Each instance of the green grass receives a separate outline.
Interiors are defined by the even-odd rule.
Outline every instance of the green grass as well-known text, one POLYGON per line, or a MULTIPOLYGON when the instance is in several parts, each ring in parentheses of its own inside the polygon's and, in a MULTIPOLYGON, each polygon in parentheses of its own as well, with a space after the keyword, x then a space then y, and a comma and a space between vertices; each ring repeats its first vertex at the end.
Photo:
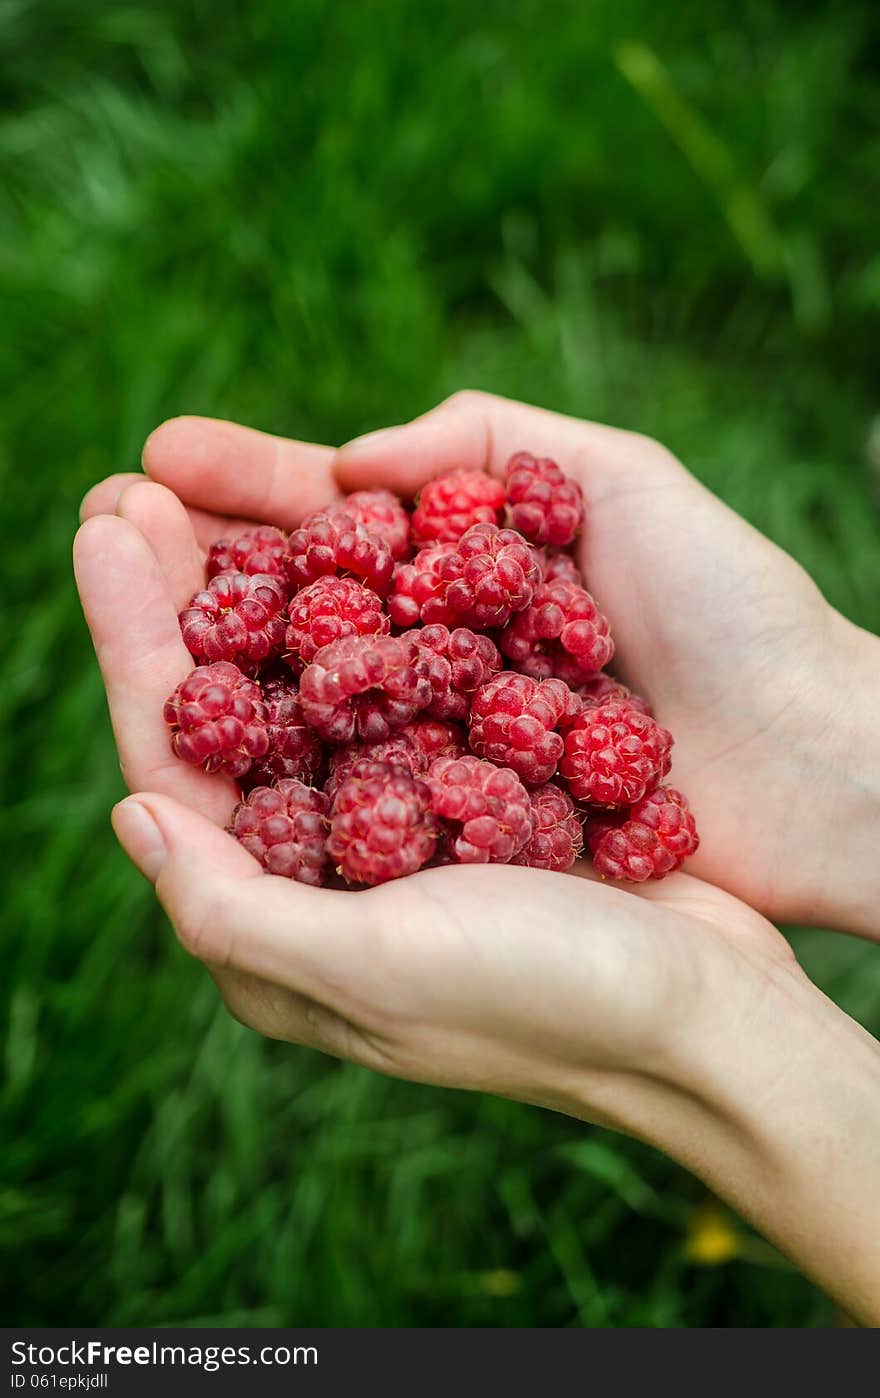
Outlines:
MULTIPOLYGON (((0 1192, 5 1319, 22 1323, 318 1323, 328 1325, 822 1325, 834 1319, 831 1305, 795 1273, 750 1248, 726 1267, 694 1268, 683 1247, 704 1192, 690 1177, 645 1147, 517 1104, 401 1084, 258 1039, 226 1018, 205 975, 183 957, 145 888, 112 843, 106 812, 122 791, 103 702, 68 571, 78 498, 96 477, 135 465, 143 438, 160 419, 181 411, 220 414, 327 442, 419 412, 459 385, 482 387, 662 436, 712 487, 804 562, 837 606, 866 626, 880 627, 877 491, 866 448, 875 398, 880 83, 870 61, 879 34, 870 4, 744 0, 657 6, 646 0, 360 5, 209 0, 0 0, 5 75, 0 83, 0 241, 3 519, 8 527, 2 756, 6 778, 0 1192)), ((850 939, 805 933, 797 944, 822 986, 877 1030, 880 960, 850 939)))

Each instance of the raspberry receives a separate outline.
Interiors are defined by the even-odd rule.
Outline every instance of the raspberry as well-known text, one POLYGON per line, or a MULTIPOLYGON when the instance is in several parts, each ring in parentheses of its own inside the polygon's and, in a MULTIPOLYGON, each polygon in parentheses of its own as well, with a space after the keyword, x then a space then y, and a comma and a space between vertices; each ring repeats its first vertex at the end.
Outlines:
POLYGON ((632 708, 653 718, 653 710, 648 701, 617 680, 606 674, 599 674, 576 687, 575 691, 582 700, 584 707, 595 707, 613 698, 623 700, 632 708))
POLYGON ((456 725, 426 718, 418 718, 394 731, 385 741, 364 744, 356 742, 347 743, 332 751, 329 762, 330 773, 325 789, 331 797, 359 761, 367 759, 401 766, 415 776, 424 776, 436 756, 463 755, 466 751, 463 731, 456 725))
POLYGON ((382 603, 377 594, 354 579, 328 575, 320 578, 296 594, 290 605, 286 641, 285 661, 297 672, 312 661, 320 648, 345 636, 387 633, 391 625, 382 608, 382 603))
POLYGON ((599 815, 588 822, 587 836, 595 867, 603 877, 639 882, 662 878, 680 867, 684 859, 695 852, 699 845, 699 836, 686 798, 676 790, 659 786, 618 816, 599 815))
POLYGON ((222 772, 234 778, 244 776, 254 760, 265 756, 268 746, 265 706, 259 685, 243 675, 235 664, 219 662, 212 665, 197 667, 180 683, 164 705, 164 720, 176 729, 170 742, 175 755, 187 763, 203 766, 207 772, 222 772))
POLYGON ((475 524, 458 541, 456 552, 443 566, 451 580, 446 590, 445 603, 462 623, 482 629, 505 625, 512 613, 522 611, 533 601, 541 581, 540 568, 530 547, 520 535, 509 529, 501 529, 492 524, 475 524))
POLYGON ((356 763, 350 774, 337 789, 332 806, 327 851, 337 865, 338 872, 350 882, 375 885, 416 872, 433 856, 437 840, 437 823, 430 808, 430 790, 427 782, 390 763, 365 760, 356 763))
POLYGON ((308 517, 299 528, 291 533, 284 562, 286 577, 292 588, 297 589, 315 581, 319 577, 331 574, 350 573, 361 579, 381 595, 385 595, 390 587, 394 564, 390 548, 384 537, 365 527, 357 518, 340 507, 326 512, 318 512, 308 517))
POLYGON ((529 867, 563 872, 571 867, 583 849, 584 839, 581 822, 571 797, 554 783, 550 782, 529 793, 536 820, 535 830, 529 841, 512 862, 529 867))
POLYGON ((365 742, 386 740, 392 730, 408 722, 431 701, 432 691, 417 645, 403 637, 351 635, 321 648, 300 679, 300 696, 306 721, 326 740, 337 743, 350 741, 356 736, 365 742))
POLYGON ((267 716, 268 752, 256 761, 247 777, 248 783, 254 785, 269 785, 279 779, 295 779, 309 781, 315 778, 319 772, 323 761, 323 746, 317 734, 305 723, 296 683, 289 674, 278 674, 262 679, 260 683, 267 716))
POLYGON ((649 716, 634 709, 624 700, 612 699, 596 707, 586 709, 574 722, 565 736, 565 750, 559 770, 576 799, 603 806, 624 806, 640 800, 669 771, 672 736, 649 716))
POLYGON ((482 472, 462 470, 428 481, 419 495, 412 519, 413 540, 418 549, 435 542, 457 542, 469 527, 477 523, 498 524, 505 502, 504 485, 482 472))
POLYGON ((565 476, 556 463, 548 458, 538 458, 527 452, 518 452, 510 458, 507 468, 507 497, 511 525, 534 544, 560 548, 570 544, 583 523, 584 515, 583 495, 579 485, 565 476))
POLYGON ((426 624, 445 623, 455 625, 455 616, 446 604, 446 591, 450 580, 455 574, 452 560, 456 558, 456 546, 448 542, 420 550, 411 563, 399 565, 394 572, 393 593, 389 599, 388 608, 392 622, 399 627, 411 627, 420 620, 426 624))
POLYGON ((406 633, 421 649, 433 691, 433 698, 426 712, 437 718, 463 721, 467 719, 473 692, 486 680, 501 669, 501 657, 493 641, 487 636, 462 627, 450 631, 444 624, 433 624, 406 633))
POLYGON ((185 646, 195 659, 209 662, 233 661, 243 669, 254 670, 280 653, 285 636, 287 595, 282 579, 262 574, 228 573, 213 577, 205 590, 197 592, 178 617, 185 646))
POLYGON ((576 583, 558 580, 540 585, 532 604, 512 620, 499 638, 499 644, 504 654, 526 673, 539 678, 555 676, 574 686, 603 668, 613 656, 614 648, 606 618, 600 613, 591 595, 576 583))
POLYGON ((512 768, 525 783, 536 786, 546 783, 555 773, 564 748, 563 738, 558 730, 568 726, 580 712, 580 701, 563 682, 556 680, 538 681, 522 675, 505 672, 484 683, 474 696, 470 717, 470 745, 475 753, 499 765, 512 768))
POLYGON ((304 884, 319 886, 324 882, 326 861, 325 845, 327 830, 326 814, 327 800, 323 793, 297 780, 283 779, 274 787, 260 786, 251 791, 233 813, 230 830, 249 853, 259 861, 268 872, 290 878, 304 884))
POLYGON ((555 553, 542 548, 535 551, 542 572, 543 582, 548 583, 558 581, 565 581, 584 587, 584 580, 582 572, 570 554, 564 553, 555 553))
POLYGON ((282 530, 269 526, 261 526, 231 538, 221 539, 210 546, 207 561, 207 575, 209 580, 222 573, 266 574, 278 577, 284 577, 283 560, 287 547, 287 536, 282 530))
POLYGON ((403 738, 411 745, 417 755, 420 763, 424 760, 427 767, 437 756, 461 756, 467 752, 466 734, 458 724, 421 716, 396 731, 394 736, 403 738))
POLYGON ((346 497, 343 509, 370 532, 383 538, 388 546, 395 561, 405 560, 410 552, 410 515, 393 493, 383 489, 358 491, 346 497))
POLYGON ((511 769, 497 767, 474 756, 436 758, 428 772, 432 808, 437 815, 450 824, 449 849, 458 863, 507 863, 525 846, 533 833, 535 816, 527 791, 517 775, 511 769))

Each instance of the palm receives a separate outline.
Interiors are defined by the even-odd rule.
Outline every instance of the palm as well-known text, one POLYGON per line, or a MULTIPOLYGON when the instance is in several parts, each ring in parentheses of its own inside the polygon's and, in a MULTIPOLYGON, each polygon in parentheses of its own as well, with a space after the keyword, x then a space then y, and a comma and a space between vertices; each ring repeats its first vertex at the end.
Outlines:
POLYGON ((773 906, 768 883, 794 833, 787 785, 773 785, 781 754, 790 757, 786 723, 792 702, 808 693, 814 676, 826 667, 820 655, 823 616, 828 610, 815 587, 799 566, 701 488, 674 463, 638 461, 587 485, 592 513, 582 561, 588 584, 610 617, 617 646, 617 666, 633 687, 650 697, 660 719, 676 736, 672 781, 690 797, 705 835, 699 867, 702 873, 759 906, 773 906), (757 809, 763 813, 759 828, 753 819, 757 809))
MULTIPOLYGON (((718 889, 682 874, 635 896, 598 883, 582 865, 579 880, 510 868, 433 870, 358 897, 357 904, 382 933, 382 954, 361 967, 364 979, 373 978, 372 998, 397 997, 415 1024, 453 1027, 462 1035, 479 1035, 481 1024, 502 1005, 505 1031, 521 1035, 524 1021, 536 1046, 559 1038, 559 985, 571 987, 572 1031, 583 1046, 583 1014, 588 1010, 597 1056, 619 1040, 623 1024, 640 1024, 665 1002, 672 946, 723 942, 761 956, 786 956, 785 945, 769 923, 718 889)), ((191 665, 179 635, 176 610, 199 583, 200 558, 190 519, 176 498, 161 486, 143 483, 125 493, 119 507, 122 518, 96 517, 80 534, 77 549, 77 577, 105 679, 123 768, 130 788, 168 795, 223 827, 238 796, 235 786, 173 760, 161 714, 162 701, 191 665)), ((200 946, 206 960, 227 964, 216 974, 229 1005, 240 1018, 277 1037, 315 1040, 332 1048, 341 1028, 336 1015, 330 1035, 294 976, 264 976, 224 952, 215 956, 200 946)), ((393 1061, 359 1030, 356 1017, 347 1020, 343 1048, 378 1066, 434 1079, 462 1081, 465 1060, 452 1066, 425 1043, 424 1062, 393 1061)), ((296 921, 298 888, 266 878, 266 886, 280 884, 281 916, 296 921)), ((253 863, 232 841, 222 837, 238 859, 253 863)), ((351 895, 318 894, 327 900, 342 897, 351 910, 351 895)), ((201 521, 200 527, 214 531, 223 525, 201 521)))

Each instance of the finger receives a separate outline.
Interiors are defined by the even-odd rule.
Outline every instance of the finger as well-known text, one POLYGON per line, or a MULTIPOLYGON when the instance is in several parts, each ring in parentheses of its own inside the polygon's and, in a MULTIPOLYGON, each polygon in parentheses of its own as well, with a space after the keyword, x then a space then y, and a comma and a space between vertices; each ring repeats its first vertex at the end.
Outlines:
POLYGON ((113 474, 98 483, 88 490, 80 505, 79 518, 81 523, 98 514, 114 514, 120 493, 129 486, 145 479, 143 473, 135 472, 113 474))
MULTIPOLYGON (((79 515, 81 523, 99 514, 114 514, 120 497, 129 486, 147 482, 148 478, 142 473, 118 473, 109 477, 92 487, 86 494, 81 504, 79 515)), ((254 527, 255 522, 240 518, 233 518, 197 508, 189 508, 187 511, 200 548, 206 551, 217 539, 246 531, 254 527)))
POLYGON ((480 392, 460 392, 412 422, 364 436, 339 448, 336 458, 336 476, 344 491, 381 486, 412 498, 428 479, 454 469, 485 470, 501 476, 512 453, 522 450, 553 457, 569 474, 583 474, 598 462, 629 459, 644 440, 628 433, 480 392))
POLYGON ((181 610, 196 591, 205 586, 204 560, 186 510, 177 497, 165 487, 144 479, 124 489, 117 500, 116 514, 138 529, 149 545, 158 563, 175 607, 181 610))
POLYGON ((96 516, 81 526, 74 544, 74 566, 82 603, 107 692, 110 713, 124 776, 130 789, 145 787, 176 796, 221 823, 225 823, 238 796, 235 784, 181 762, 171 752, 168 729, 162 717, 163 702, 194 665, 180 637, 177 610, 158 563, 145 538, 129 521, 111 516, 96 516))
POLYGON ((216 968, 252 975, 314 998, 343 1013, 350 1011, 356 999, 351 985, 358 966, 363 970, 368 933, 368 896, 308 887, 291 880, 268 875, 232 836, 181 803, 151 792, 128 798, 114 809, 113 822, 118 838, 137 867, 153 883, 185 949, 216 968))
POLYGON ((189 506, 289 528, 296 526, 307 514, 341 498, 333 472, 333 448, 289 440, 224 421, 195 417, 178 417, 162 424, 148 439, 143 450, 143 467, 151 479, 169 487, 189 506))

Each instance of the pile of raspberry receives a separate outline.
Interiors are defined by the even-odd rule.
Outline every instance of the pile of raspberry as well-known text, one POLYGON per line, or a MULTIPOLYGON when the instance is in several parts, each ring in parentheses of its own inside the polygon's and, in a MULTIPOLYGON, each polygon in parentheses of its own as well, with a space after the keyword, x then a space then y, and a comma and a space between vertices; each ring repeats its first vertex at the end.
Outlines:
POLYGON ((655 719, 649 704, 606 672, 615 650, 607 621, 587 589, 571 550, 585 523, 582 491, 552 460, 521 452, 511 457, 504 482, 477 471, 454 470, 426 484, 411 510, 387 490, 361 491, 307 518, 291 533, 265 525, 213 544, 208 554, 205 585, 180 614, 181 633, 196 666, 167 700, 164 711, 176 757, 237 782, 242 792, 229 829, 267 870, 314 886, 337 877, 348 884, 375 885, 437 864, 500 863, 564 872, 586 851, 603 878, 638 882, 665 877, 698 848, 698 834, 686 799, 667 783, 673 738, 655 719))

